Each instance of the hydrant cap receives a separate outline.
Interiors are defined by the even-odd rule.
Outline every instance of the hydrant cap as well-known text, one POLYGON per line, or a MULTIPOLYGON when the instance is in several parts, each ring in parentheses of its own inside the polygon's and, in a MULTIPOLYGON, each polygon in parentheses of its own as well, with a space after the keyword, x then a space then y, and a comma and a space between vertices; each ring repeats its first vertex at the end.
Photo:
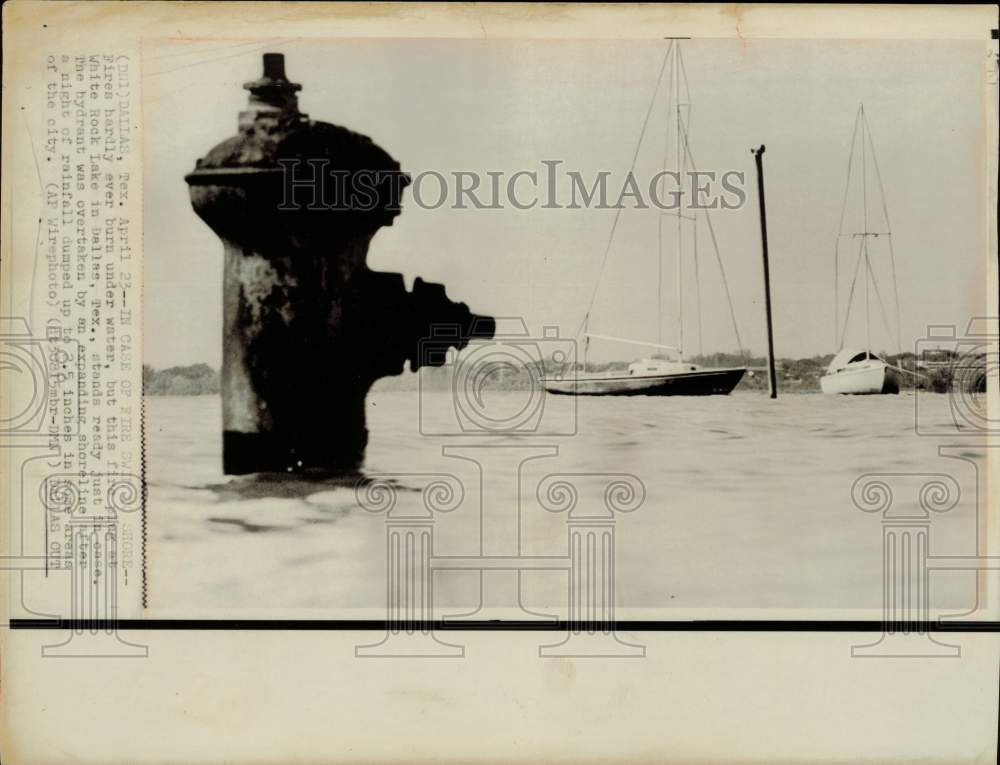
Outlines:
MULTIPOLYGON (((190 186, 234 186, 249 189, 263 183, 271 194, 280 194, 290 180, 284 176, 290 172, 295 185, 304 186, 320 172, 326 175, 325 191, 331 198, 346 183, 351 190, 353 180, 363 184, 366 191, 374 194, 363 195, 364 208, 346 210, 370 229, 389 224, 400 211, 402 190, 410 183, 409 175, 401 170, 399 163, 367 136, 330 123, 311 120, 298 109, 297 94, 302 85, 288 81, 285 74, 284 55, 266 52, 263 57, 263 77, 243 85, 250 93, 248 109, 240 114, 240 132, 211 149, 185 178, 190 186)), ((312 203, 317 189, 307 189, 312 203)))

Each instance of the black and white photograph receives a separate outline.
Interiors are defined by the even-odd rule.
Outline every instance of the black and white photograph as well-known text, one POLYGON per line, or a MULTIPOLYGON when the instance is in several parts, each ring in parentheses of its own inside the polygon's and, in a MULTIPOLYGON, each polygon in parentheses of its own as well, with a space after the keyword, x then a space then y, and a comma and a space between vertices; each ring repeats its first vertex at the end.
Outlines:
POLYGON ((359 3, 14 0, 3 7, 3 173, 0 233, 0 597, 0 760, 12 763, 558 763, 983 763, 997 758, 1000 540, 997 519, 1000 340, 997 240, 998 48, 996 6, 359 3))
POLYGON ((148 478, 148 607, 155 613, 302 613, 435 619, 683 618, 807 614, 812 618, 872 618, 883 608, 884 545, 896 545, 899 608, 973 613, 982 606, 975 570, 933 572, 937 554, 974 556, 986 450, 971 445, 940 453, 937 448, 985 427, 990 324, 987 314, 982 43, 961 41, 753 41, 672 38, 664 27, 663 39, 639 41, 250 41, 237 47, 173 40, 145 46, 145 178, 143 377, 148 478), (883 542, 882 515, 912 523, 883 542), (396 538, 394 519, 428 524, 396 538), (581 537, 566 531, 575 521, 601 522, 581 537))

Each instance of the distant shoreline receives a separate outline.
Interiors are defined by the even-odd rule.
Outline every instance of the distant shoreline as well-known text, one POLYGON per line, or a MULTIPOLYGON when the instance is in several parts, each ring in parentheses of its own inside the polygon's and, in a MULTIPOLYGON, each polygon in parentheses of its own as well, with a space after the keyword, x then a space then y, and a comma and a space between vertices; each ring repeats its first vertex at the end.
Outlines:
MULTIPOLYGON (((206 364, 197 364, 158 369, 143 365, 143 395, 157 396, 219 395, 221 388, 219 371, 206 364)), ((893 365, 916 373, 899 375, 901 390, 923 390, 946 393, 952 389, 956 356, 948 351, 938 351, 934 358, 916 359, 912 353, 881 356, 893 365)), ((781 393, 820 393, 820 381, 834 354, 829 355, 808 358, 776 360, 778 388, 781 393)), ((414 374, 406 370, 398 376, 383 378, 376 384, 380 391, 451 391, 452 367, 425 368, 414 374)), ((513 370, 505 368, 486 378, 484 390, 527 390, 533 385, 527 369, 513 370)), ((765 357, 747 357, 734 353, 718 353, 690 358, 691 363, 713 367, 743 366, 760 369, 766 366, 765 357)), ((767 372, 753 370, 746 373, 734 392, 768 390, 767 372)), ((629 362, 610 362, 602 364, 587 364, 586 372, 601 372, 627 368, 629 362)), ((539 362, 535 374, 545 371, 545 362, 539 362)), ((555 367, 550 362, 547 369, 550 373, 555 367)), ((981 361, 985 375, 985 357, 981 361)), ((966 363, 980 363, 975 360, 966 363)))

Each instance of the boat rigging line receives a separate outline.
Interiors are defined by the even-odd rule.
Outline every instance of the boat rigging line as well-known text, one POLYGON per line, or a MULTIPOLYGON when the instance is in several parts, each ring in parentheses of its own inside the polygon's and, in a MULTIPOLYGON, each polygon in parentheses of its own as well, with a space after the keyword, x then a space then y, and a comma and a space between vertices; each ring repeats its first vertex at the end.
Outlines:
MULTIPOLYGON (((723 286, 727 301, 734 332, 740 354, 744 359, 748 360, 748 353, 743 346, 733 303, 714 228, 709 210, 705 208, 704 214, 717 263, 718 263, 723 286)), ((698 166, 690 149, 687 130, 683 130, 683 142, 685 151, 690 161, 692 168, 697 169, 698 166)))
MULTIPOLYGON (((607 263, 614 237, 623 209, 621 205, 616 205, 616 210, 608 240, 603 256, 597 280, 581 324, 574 336, 580 336, 586 327, 600 287, 602 277, 607 263)), ((630 166, 629 173, 634 172, 635 167, 642 144, 656 101, 671 52, 676 43, 671 41, 664 56, 649 106, 642 124, 630 166)))

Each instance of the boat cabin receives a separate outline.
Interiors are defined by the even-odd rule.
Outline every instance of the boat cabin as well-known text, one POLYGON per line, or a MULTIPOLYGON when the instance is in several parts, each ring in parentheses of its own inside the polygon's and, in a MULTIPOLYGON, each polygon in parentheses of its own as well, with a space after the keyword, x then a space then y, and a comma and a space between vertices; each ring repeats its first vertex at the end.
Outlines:
POLYGON ((671 360, 655 358, 645 358, 629 365, 628 370, 629 376, 656 376, 674 374, 691 371, 697 371, 697 366, 680 360, 671 360))
POLYGON ((842 371, 848 367, 848 365, 857 364, 867 361, 875 361, 881 363, 886 363, 880 357, 873 353, 855 349, 846 348, 838 352, 831 361, 828 367, 827 374, 835 374, 842 371))

